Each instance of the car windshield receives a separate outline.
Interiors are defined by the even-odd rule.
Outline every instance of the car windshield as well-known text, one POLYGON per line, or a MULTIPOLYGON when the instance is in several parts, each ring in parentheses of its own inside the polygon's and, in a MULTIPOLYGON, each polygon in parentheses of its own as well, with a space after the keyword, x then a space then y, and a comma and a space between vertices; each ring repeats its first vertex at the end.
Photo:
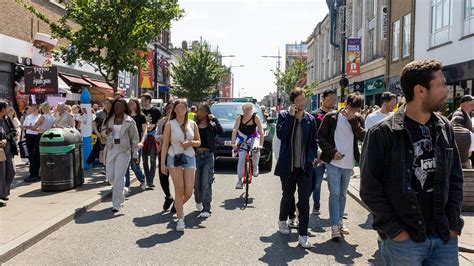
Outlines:
MULTIPOLYGON (((222 122, 235 122, 238 116, 239 115, 243 113, 242 109, 242 105, 234 104, 217 104, 212 106, 211 110, 214 116, 215 116, 222 122)), ((260 109, 255 105, 253 105, 253 113, 257 113, 257 114, 261 120, 262 122, 263 120, 263 115, 260 109)))

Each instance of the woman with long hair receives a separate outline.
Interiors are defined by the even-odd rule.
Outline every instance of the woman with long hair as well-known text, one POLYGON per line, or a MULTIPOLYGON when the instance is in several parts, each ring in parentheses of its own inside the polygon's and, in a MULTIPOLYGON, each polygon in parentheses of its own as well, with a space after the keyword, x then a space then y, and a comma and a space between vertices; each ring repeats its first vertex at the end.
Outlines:
MULTIPOLYGON (((170 100, 167 104, 164 110, 164 114, 162 118, 158 122, 156 127, 156 131, 155 140, 159 143, 158 152, 158 157, 159 167, 161 170, 161 151, 163 140, 163 134, 166 123, 169 121, 169 117, 173 106, 174 100, 170 100)), ((171 194, 170 190, 169 173, 165 174, 159 171, 160 184, 165 195, 165 198, 163 206, 163 210, 166 211, 169 209, 174 202, 174 199, 171 194)), ((172 214, 176 212, 174 205, 171 209, 172 214)), ((166 157, 165 159, 165 166, 166 164, 166 157)))
POLYGON ((31 132, 38 132, 31 141, 32 143, 30 144, 31 148, 30 158, 30 176, 24 179, 25 182, 35 182, 40 180, 40 155, 39 148, 40 140, 42 133, 52 128, 55 121, 55 119, 51 114, 51 107, 48 102, 43 102, 40 107, 42 113, 33 125, 23 125, 21 129, 27 129, 27 138, 28 136, 28 130, 31 130, 31 132))
POLYGON ((125 174, 129 166, 131 157, 135 164, 138 162, 138 149, 139 137, 137 128, 134 120, 129 116, 130 112, 126 101, 122 99, 117 99, 113 102, 111 110, 104 122, 104 128, 101 133, 108 139, 105 148, 106 172, 107 178, 113 187, 112 190, 112 211, 116 212, 120 211, 121 206, 124 201, 124 197, 127 192, 125 186, 125 174))
POLYGON ((199 134, 201 138, 201 145, 196 148, 196 177, 194 189, 195 200, 198 211, 201 211, 200 217, 206 218, 211 216, 212 186, 214 179, 214 164, 215 160, 214 155, 216 139, 216 135, 225 133, 217 118, 212 115, 209 105, 203 104, 197 110, 196 120, 199 130, 199 134))
MULTIPOLYGON (((139 136, 140 142, 138 143, 139 149, 139 159, 141 156, 141 150, 146 139, 147 135, 147 122, 145 116, 141 110, 138 98, 131 98, 128 103, 130 110, 130 116, 132 117, 136 124, 139 136)), ((145 191, 146 187, 145 177, 140 167, 139 162, 135 163, 132 159, 130 166, 135 175, 141 184, 141 189, 145 191)), ((128 168, 125 176, 126 178, 125 183, 125 187, 127 187, 129 194, 130 190, 130 168, 128 168)))
POLYGON ((184 231, 185 227, 183 206, 191 198, 194 187, 196 163, 194 147, 199 147, 201 144, 198 127, 194 121, 188 121, 188 106, 185 100, 176 100, 173 105, 169 120, 166 124, 164 131, 163 144, 161 154, 161 172, 166 175, 169 169, 175 190, 175 206, 178 220, 176 228, 177 231, 184 231))

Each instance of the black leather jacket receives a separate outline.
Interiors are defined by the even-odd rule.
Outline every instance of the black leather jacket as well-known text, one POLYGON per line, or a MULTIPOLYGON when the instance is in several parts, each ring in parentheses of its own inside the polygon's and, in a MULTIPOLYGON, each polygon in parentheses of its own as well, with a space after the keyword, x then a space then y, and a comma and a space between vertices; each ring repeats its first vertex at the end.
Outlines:
MULTIPOLYGON (((363 145, 361 159, 361 172, 360 195, 363 201, 367 205, 374 215, 373 227, 383 239, 388 237, 393 238, 405 229, 415 242, 423 242, 426 237, 426 231, 424 219, 415 192, 411 189, 412 169, 414 154, 413 147, 410 135, 404 124, 405 114, 401 107, 396 113, 369 129, 363 145)), ((449 241, 450 237, 449 230, 461 232, 464 223, 461 214, 461 209, 463 197, 463 175, 457 147, 455 143, 453 130, 447 119, 440 115, 436 114, 436 138, 435 142, 437 170, 434 182, 433 207, 435 223, 441 238, 445 241, 449 241)))
POLYGON ((225 133, 220 123, 217 118, 215 118, 209 122, 209 125, 206 131, 206 135, 204 136, 200 136, 201 140, 202 139, 206 138, 209 148, 208 146, 210 152, 214 152, 215 151, 216 141, 216 136, 217 134, 221 134, 225 133))

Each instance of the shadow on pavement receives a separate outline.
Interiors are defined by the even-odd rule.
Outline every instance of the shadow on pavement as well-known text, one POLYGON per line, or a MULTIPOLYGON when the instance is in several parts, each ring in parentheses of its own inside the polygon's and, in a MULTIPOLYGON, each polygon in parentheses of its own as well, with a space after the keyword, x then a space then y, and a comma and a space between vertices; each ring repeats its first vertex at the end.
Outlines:
POLYGON ((133 219, 133 223, 138 227, 144 227, 151 226, 157 224, 162 224, 170 222, 173 218, 173 214, 169 212, 161 212, 149 216, 139 217, 133 219))
MULTIPOLYGON (((382 257, 380 250, 380 245, 379 246, 379 250, 378 248, 374 254, 373 254, 371 259, 368 260, 368 262, 372 265, 377 266, 381 265, 380 266, 386 265, 385 264, 382 257)), ((378 243, 380 244, 380 242, 378 243)))
POLYGON ((327 218, 321 219, 320 216, 312 214, 310 217, 309 226, 310 229, 311 227, 311 231, 317 233, 322 233, 328 231, 324 228, 328 228, 331 227, 330 220, 327 218))
POLYGON ((367 216, 366 222, 362 224, 359 224, 359 227, 364 228, 362 229, 372 230, 373 215, 370 212, 367 216))
POLYGON ((295 247, 290 247, 288 243, 291 242, 296 242, 298 237, 297 234, 287 235, 283 235, 277 232, 268 237, 264 236, 259 238, 263 243, 271 243, 272 245, 264 249, 265 253, 263 257, 259 258, 259 261, 272 265, 288 265, 288 263, 301 259, 309 252, 299 246, 295 247))
POLYGON ((239 209, 243 210, 247 208, 254 208, 256 207, 250 205, 253 204, 254 198, 249 197, 248 200, 248 204, 249 205, 245 206, 245 200, 244 196, 245 194, 244 193, 240 195, 240 197, 232 199, 227 199, 222 202, 224 204, 220 206, 226 210, 234 210, 239 209))
POLYGON ((99 211, 91 210, 87 211, 87 212, 82 214, 78 213, 77 217, 75 217, 75 223, 78 224, 87 224, 96 222, 101 221, 105 221, 117 218, 123 216, 124 216, 124 214, 119 212, 120 213, 114 214, 111 209, 112 208, 105 208, 107 209, 97 210, 99 211))
POLYGON ((136 241, 137 245, 141 248, 150 248, 155 246, 159 244, 163 244, 170 243, 177 240, 182 237, 183 233, 175 231, 168 231, 167 233, 163 234, 155 234, 146 238, 141 239, 136 241))
POLYGON ((357 245, 353 245, 347 242, 344 238, 339 242, 335 242, 330 239, 325 242, 320 244, 316 244, 314 248, 310 250, 317 254, 321 254, 331 256, 335 258, 336 262, 340 264, 350 265, 355 264, 354 259, 362 257, 362 254, 356 251, 357 245))

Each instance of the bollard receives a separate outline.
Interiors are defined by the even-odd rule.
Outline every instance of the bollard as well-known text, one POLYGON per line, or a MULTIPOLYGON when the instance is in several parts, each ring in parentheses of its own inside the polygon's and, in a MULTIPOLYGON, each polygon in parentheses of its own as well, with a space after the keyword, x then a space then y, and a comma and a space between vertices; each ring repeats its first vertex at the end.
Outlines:
POLYGON ((91 165, 87 163, 87 159, 92 151, 92 123, 91 100, 91 96, 87 88, 84 88, 81 94, 80 103, 81 101, 81 108, 84 112, 83 116, 83 120, 81 124, 81 133, 83 140, 83 153, 84 169, 87 170, 91 169, 91 165))

